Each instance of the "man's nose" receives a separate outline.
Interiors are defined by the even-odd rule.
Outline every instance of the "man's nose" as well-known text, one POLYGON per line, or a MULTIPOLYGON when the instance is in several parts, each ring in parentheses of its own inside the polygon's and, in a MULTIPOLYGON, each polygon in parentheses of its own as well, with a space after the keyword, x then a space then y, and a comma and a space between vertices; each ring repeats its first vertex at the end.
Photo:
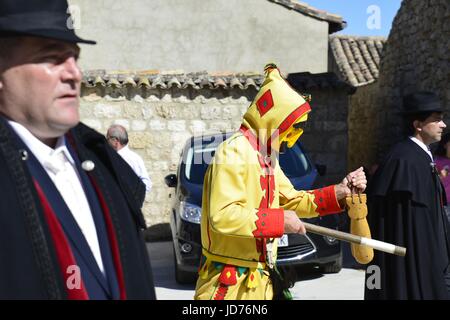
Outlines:
POLYGON ((69 57, 64 61, 63 66, 63 71, 62 76, 65 81, 71 80, 77 83, 81 81, 82 75, 81 71, 79 67, 75 58, 73 57, 69 57))

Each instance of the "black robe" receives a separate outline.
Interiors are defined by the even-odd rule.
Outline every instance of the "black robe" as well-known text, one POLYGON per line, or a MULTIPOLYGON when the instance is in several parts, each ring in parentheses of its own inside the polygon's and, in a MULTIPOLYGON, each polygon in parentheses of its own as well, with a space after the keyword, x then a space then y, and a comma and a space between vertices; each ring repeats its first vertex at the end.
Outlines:
POLYGON ((367 192, 369 197, 368 206, 368 219, 372 234, 372 238, 407 247, 406 257, 400 257, 375 251, 374 260, 369 264, 380 266, 381 275, 381 289, 368 289, 367 278, 374 284, 374 278, 369 278, 374 273, 366 274, 365 299, 449 299, 449 293, 446 286, 445 277, 449 270, 450 244, 448 237, 448 222, 443 211, 443 190, 438 176, 433 168, 429 155, 415 143, 408 138, 393 147, 370 181, 367 192))
MULTIPOLYGON (((19 149, 14 132, 7 124, 4 118, 0 116, 0 262, 0 299, 67 299, 67 294, 65 284, 48 227, 43 216, 43 210, 30 173, 19 149)), ((108 208, 117 241, 126 295, 127 299, 155 299, 155 294, 150 263, 142 233, 145 224, 140 210, 145 196, 145 186, 125 162, 107 143, 102 135, 80 123, 65 136, 75 150, 80 161, 91 160, 96 164, 92 174, 102 193, 108 208)))

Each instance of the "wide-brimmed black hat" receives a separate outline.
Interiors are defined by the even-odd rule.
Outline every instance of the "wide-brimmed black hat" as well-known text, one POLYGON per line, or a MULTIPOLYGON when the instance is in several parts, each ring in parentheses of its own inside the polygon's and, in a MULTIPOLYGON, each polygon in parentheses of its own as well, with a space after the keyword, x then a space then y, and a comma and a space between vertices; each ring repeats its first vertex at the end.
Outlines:
POLYGON ((71 17, 68 11, 68 5, 67 0, 0 0, 0 35, 28 35, 60 40, 73 43, 78 43, 95 44, 95 41, 85 40, 77 36, 72 28, 71 17))
POLYGON ((443 107, 438 96, 435 93, 423 91, 422 92, 418 92, 407 95, 403 98, 403 114, 416 114, 430 112, 444 112, 443 107))

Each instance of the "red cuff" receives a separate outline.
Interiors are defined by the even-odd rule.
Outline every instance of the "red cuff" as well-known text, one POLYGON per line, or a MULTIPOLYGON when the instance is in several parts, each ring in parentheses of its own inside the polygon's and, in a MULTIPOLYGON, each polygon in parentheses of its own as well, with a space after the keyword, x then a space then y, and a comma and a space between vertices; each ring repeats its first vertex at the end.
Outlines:
POLYGON ((321 217, 326 215, 338 213, 343 211, 338 202, 335 194, 334 185, 332 185, 327 187, 318 189, 312 191, 315 197, 314 202, 317 206, 316 213, 317 211, 321 217))
POLYGON ((256 222, 257 229, 253 231, 254 238, 277 238, 282 236, 284 232, 284 209, 260 209, 257 213, 258 219, 256 222))

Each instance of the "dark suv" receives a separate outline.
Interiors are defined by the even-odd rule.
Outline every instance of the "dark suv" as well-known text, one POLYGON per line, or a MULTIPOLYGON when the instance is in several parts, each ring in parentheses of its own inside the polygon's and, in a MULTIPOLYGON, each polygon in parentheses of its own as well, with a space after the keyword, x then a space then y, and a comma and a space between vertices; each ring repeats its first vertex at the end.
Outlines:
MULTIPOLYGON (((225 134, 206 135, 189 138, 182 152, 177 174, 170 174, 164 178, 167 186, 176 188, 174 193, 170 220, 173 241, 176 282, 181 283, 191 283, 195 281, 201 256, 201 234, 200 230, 202 195, 204 175, 218 145, 233 133, 225 134)), ((309 265, 318 266, 322 272, 339 272, 342 267, 342 255, 340 242, 335 239, 308 233, 304 236, 295 234, 284 235, 279 242, 277 261, 278 265, 309 265)), ((304 190, 313 189, 320 170, 323 175, 326 168, 322 166, 314 166, 299 141, 279 157, 280 165, 286 175, 297 190, 304 190)), ((339 221, 336 215, 308 219, 308 221, 322 226, 337 229, 339 221)))

